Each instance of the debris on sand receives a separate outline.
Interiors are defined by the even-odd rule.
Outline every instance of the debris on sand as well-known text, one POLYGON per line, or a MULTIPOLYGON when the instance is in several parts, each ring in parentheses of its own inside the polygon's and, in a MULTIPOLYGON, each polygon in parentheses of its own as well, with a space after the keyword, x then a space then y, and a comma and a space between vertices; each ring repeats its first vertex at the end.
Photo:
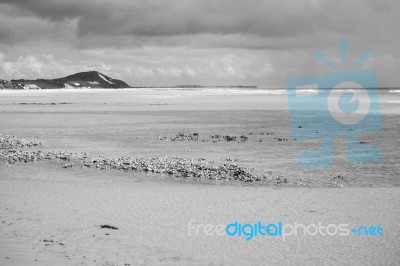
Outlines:
POLYGON ((195 142, 199 141, 206 142, 211 140, 214 142, 220 141, 233 142, 238 142, 238 143, 242 142, 246 142, 248 139, 248 137, 244 135, 239 136, 241 137, 236 136, 222 135, 217 134, 213 135, 210 136, 209 139, 205 138, 201 139, 199 137, 199 133, 189 133, 179 132, 178 134, 172 137, 162 136, 158 136, 157 138, 158 140, 171 141, 190 141, 195 142))
POLYGON ((235 142, 237 141, 238 143, 242 142, 246 142, 248 139, 248 137, 244 135, 243 135, 239 137, 235 136, 224 135, 220 135, 216 134, 218 135, 212 135, 211 138, 212 140, 213 138, 214 142, 218 141, 235 142))
POLYGON ((286 142, 289 140, 286 138, 274 138, 274 139, 279 141, 282 142, 286 142))
POLYGON ((100 228, 105 229, 119 230, 117 227, 109 225, 100 225, 100 228))
POLYGON ((18 163, 21 162, 25 162, 25 163, 29 162, 46 160, 50 160, 51 158, 50 153, 46 152, 38 151, 28 152, 30 151, 25 151, 14 149, 2 149, 0 153, 0 162, 6 162, 10 164, 18 163))
POLYGON ((194 133, 186 134, 182 132, 179 132, 175 137, 171 138, 171 141, 198 141, 199 139, 199 135, 198 133, 194 133))
MULTIPOLYGON (((94 168, 102 170, 112 170, 110 169, 129 171, 140 171, 177 176, 178 177, 217 180, 251 182, 266 181, 270 180, 270 175, 258 175, 253 168, 241 167, 234 163, 225 163, 222 165, 215 165, 212 161, 207 161, 203 158, 194 159, 192 158, 183 158, 175 156, 140 158, 124 157, 114 158, 92 157, 84 153, 82 154, 72 153, 65 151, 61 152, 49 151, 25 151, 17 148, 29 143, 15 137, 2 137, 2 143, 7 142, 7 148, 0 146, 0 162, 11 164, 23 162, 25 163, 29 162, 51 160, 58 161, 62 160, 68 162, 63 165, 63 168, 71 168, 75 165, 71 162, 79 163, 86 168, 94 168)), ((231 140, 237 140, 236 136, 220 136, 224 139, 231 140)), ((247 141, 247 137, 243 135, 238 138, 242 141, 247 141)), ((226 158, 226 161, 237 161, 237 159, 226 158)), ((198 138, 198 134, 196 135, 192 134, 191 137, 198 138)), ((287 183, 286 179, 278 183, 287 183)), ((29 144, 28 147, 33 147, 29 144)))
POLYGON ((187 134, 183 132, 179 132, 178 134, 174 136, 169 138, 165 136, 159 136, 158 138, 159 140, 182 141, 199 141, 199 133, 191 133, 187 134))
POLYGON ((275 185, 276 184, 278 185, 283 184, 287 184, 288 182, 287 178, 286 178, 282 176, 278 176, 274 178, 275 185))
POLYGON ((250 132, 249 135, 272 135, 275 133, 271 132, 262 132, 260 133, 250 132))
POLYGON ((72 168, 73 166, 73 164, 72 163, 68 163, 64 165, 63 168, 72 168))
POLYGON ((244 135, 240 136, 241 143, 242 142, 246 142, 248 139, 248 137, 244 135))
MULTIPOLYGON (((10 164, 18 163, 22 162, 25 163, 39 161, 51 160, 55 160, 59 159, 68 161, 78 156, 74 153, 65 152, 45 151, 26 151, 18 149, 12 148, 10 149, 0 149, 0 162, 4 162, 10 164)), ((64 168, 72 167, 72 164, 66 164, 64 168)))
POLYGON ((224 159, 226 160, 224 161, 239 161, 239 159, 237 158, 232 158, 228 157, 224 159))
POLYGON ((95 159, 87 158, 80 162, 86 167, 96 167, 97 169, 108 170, 113 169, 129 171, 136 171, 136 170, 148 172, 159 173, 183 177, 189 177, 214 180, 235 180, 247 182, 262 181, 266 179, 264 177, 253 174, 253 169, 246 168, 237 166, 236 164, 228 164, 226 163, 222 166, 213 165, 211 162, 207 162, 203 159, 187 159, 174 156, 172 157, 131 158, 127 157, 115 158, 108 159, 110 158, 95 159))
POLYGON ((0 144, 2 149, 13 148, 35 147, 41 147, 43 144, 37 141, 33 138, 29 139, 19 138, 13 135, 4 135, 0 134, 0 144))
POLYGON ((73 104, 69 102, 63 102, 55 103, 57 102, 45 103, 34 103, 20 102, 22 103, 17 103, 15 104, 24 105, 62 105, 73 104))
POLYGON ((347 179, 343 176, 341 175, 337 175, 332 178, 334 180, 345 180, 347 179))

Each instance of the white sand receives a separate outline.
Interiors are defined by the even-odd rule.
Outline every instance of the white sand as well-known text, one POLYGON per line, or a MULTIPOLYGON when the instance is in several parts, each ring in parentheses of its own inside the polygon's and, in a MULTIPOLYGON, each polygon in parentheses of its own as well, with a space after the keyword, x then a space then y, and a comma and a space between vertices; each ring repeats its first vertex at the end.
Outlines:
POLYGON ((118 265, 131 264, 162 265, 237 264, 274 265, 278 264, 315 265, 339 264, 354 265, 398 265, 400 261, 400 229, 398 224, 400 216, 400 192, 399 188, 310 189, 294 188, 275 189, 260 187, 229 185, 213 185, 174 181, 150 180, 119 172, 102 172, 94 170, 69 169, 60 171, 60 165, 52 164, 48 166, 28 164, 1 168, 0 183, 0 265, 118 265), (354 236, 340 237, 291 237, 284 241, 277 238, 257 238, 247 242, 243 238, 223 236, 188 236, 188 222, 193 219, 198 223, 229 223, 235 220, 252 223, 260 220, 268 222, 309 223, 347 223, 355 225, 381 225, 384 229, 384 237, 358 237, 354 236), (120 230, 99 229, 100 224, 116 225, 120 230), (43 242, 50 239, 55 242, 43 242))

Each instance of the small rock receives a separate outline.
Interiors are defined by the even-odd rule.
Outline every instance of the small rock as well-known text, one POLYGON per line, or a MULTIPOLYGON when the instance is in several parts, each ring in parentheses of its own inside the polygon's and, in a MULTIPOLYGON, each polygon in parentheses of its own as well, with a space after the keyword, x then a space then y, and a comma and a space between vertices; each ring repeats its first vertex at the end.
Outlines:
POLYGON ((71 162, 70 164, 66 164, 61 168, 72 168, 73 166, 73 165, 71 162))

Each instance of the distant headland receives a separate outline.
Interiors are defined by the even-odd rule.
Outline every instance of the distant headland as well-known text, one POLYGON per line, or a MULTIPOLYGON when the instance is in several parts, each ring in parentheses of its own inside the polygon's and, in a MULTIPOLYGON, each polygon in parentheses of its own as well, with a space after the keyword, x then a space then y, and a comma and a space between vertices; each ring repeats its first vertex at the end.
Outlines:
POLYGON ((111 78, 110 77, 96 71, 90 71, 86 72, 82 72, 71 75, 65 77, 53 79, 38 79, 34 80, 22 79, 8 81, 6 80, 0 80, 0 89, 14 89, 19 90, 23 89, 27 90, 42 89, 61 89, 65 88, 69 89, 90 88, 108 88, 112 89, 119 88, 131 88, 128 84, 120 80, 111 78))
POLYGON ((255 86, 244 86, 240 85, 226 86, 213 86, 191 85, 160 86, 129 86, 126 82, 112 78, 106 75, 96 71, 88 71, 86 72, 81 72, 61 78, 49 79, 16 79, 9 81, 0 79, 0 90, 30 90, 53 89, 90 89, 99 88, 108 89, 131 88, 258 88, 255 86))

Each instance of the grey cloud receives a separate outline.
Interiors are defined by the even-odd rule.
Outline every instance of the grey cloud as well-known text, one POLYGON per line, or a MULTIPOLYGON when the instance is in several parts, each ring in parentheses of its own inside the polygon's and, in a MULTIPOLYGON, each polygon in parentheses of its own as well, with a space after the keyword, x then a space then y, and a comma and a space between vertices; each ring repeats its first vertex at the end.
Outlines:
MULTIPOLYGON (((266 1, 251 1, 156 1, 157 4, 153 4, 138 6, 134 5, 128 6, 123 10, 117 9, 111 9, 100 17, 97 12, 90 11, 86 16, 81 18, 79 26, 79 34, 118 35, 151 36, 166 36, 200 34, 252 34, 271 37, 276 36, 286 36, 300 34, 306 31, 315 31, 313 27, 306 26, 309 22, 320 15, 314 12, 308 14, 302 10, 291 14, 276 1, 264 2, 266 1)), ((299 10, 307 7, 299 6, 299 10)))
MULTIPOLYGON (((275 39, 283 39, 282 47, 286 46, 285 41, 295 38, 300 39, 314 38, 318 36, 322 39, 330 35, 368 35, 373 32, 379 34, 383 25, 399 22, 394 10, 399 10, 400 4, 395 1, 370 1, 357 0, 349 1, 307 0, 288 1, 268 0, 226 0, 204 1, 189 0, 169 1, 160 0, 142 1, 128 1, 118 0, 114 1, 96 0, 79 1, 45 0, 1 0, 0 3, 6 3, 32 13, 44 20, 58 21, 78 20, 75 35, 79 40, 75 45, 83 47, 91 43, 95 46, 119 45, 144 45, 148 44, 165 45, 180 45, 176 41, 182 41, 181 46, 196 39, 194 35, 206 36, 206 39, 199 40, 199 44, 190 44, 196 46, 205 46, 208 39, 210 47, 220 46, 225 47, 272 48, 278 45, 275 39), (228 43, 234 39, 240 40, 239 35, 243 35, 242 39, 248 38, 248 43, 228 43)), ((391 27, 386 31, 394 31, 391 27)))
POLYGON ((180 73, 187 79, 196 78, 212 82, 214 74, 221 70, 220 77, 226 77, 228 83, 232 77, 239 77, 264 80, 282 79, 303 73, 313 73, 320 67, 313 62, 313 54, 319 49, 331 57, 337 56, 337 39, 349 38, 349 54, 356 56, 365 49, 371 48, 381 58, 393 58, 392 68, 387 68, 383 59, 374 61, 389 73, 392 81, 398 79, 393 69, 399 68, 399 40, 398 33, 400 1, 382 0, 353 0, 343 1, 321 0, 295 0, 291 1, 273 0, 145 0, 11 0, 0 0, 0 48, 4 51, 5 65, 14 65, 14 70, 25 69, 17 65, 34 64, 34 60, 14 61, 21 55, 32 55, 38 60, 43 62, 43 74, 49 71, 46 61, 39 56, 43 53, 55 54, 53 65, 59 65, 59 74, 79 69, 80 64, 100 68, 103 63, 109 65, 113 75, 127 80, 139 78, 151 82, 161 76, 168 76, 173 84, 180 83, 172 76, 180 73), (88 59, 90 63, 81 62, 88 59), (70 61, 64 62, 64 57, 70 61))
POLYGON ((69 20, 61 21, 56 21, 44 19, 26 10, 22 10, 14 6, 0 3, 0 44, 5 45, 12 45, 23 42, 28 42, 51 41, 71 41, 75 34, 77 27, 76 21, 69 20))
POLYGON ((83 15, 88 8, 85 3, 87 1, 77 1, 73 0, 69 1, 55 0, 39 0, 35 1, 25 0, 1 0, 0 3, 12 5, 19 7, 23 10, 27 10, 32 12, 45 19, 58 20, 62 20, 68 18, 73 18, 78 17, 83 15))
POLYGON ((78 1, 43 0, 32 1, 28 0, 2 0, 1 2, 11 4, 32 12, 46 19, 54 20, 79 18, 79 35, 87 34, 112 36, 119 35, 150 36, 163 36, 210 33, 215 34, 253 34, 268 37, 281 37, 316 33, 320 31, 338 31, 347 32, 358 29, 359 20, 363 24, 362 27, 374 25, 374 21, 367 19, 373 9, 382 12, 390 12, 392 4, 398 6, 395 2, 383 1, 378 4, 373 1, 313 1, 309 0, 297 1, 282 1, 272 0, 268 1, 254 0, 247 1, 231 0, 205 1, 184 0, 174 1, 78 1))

